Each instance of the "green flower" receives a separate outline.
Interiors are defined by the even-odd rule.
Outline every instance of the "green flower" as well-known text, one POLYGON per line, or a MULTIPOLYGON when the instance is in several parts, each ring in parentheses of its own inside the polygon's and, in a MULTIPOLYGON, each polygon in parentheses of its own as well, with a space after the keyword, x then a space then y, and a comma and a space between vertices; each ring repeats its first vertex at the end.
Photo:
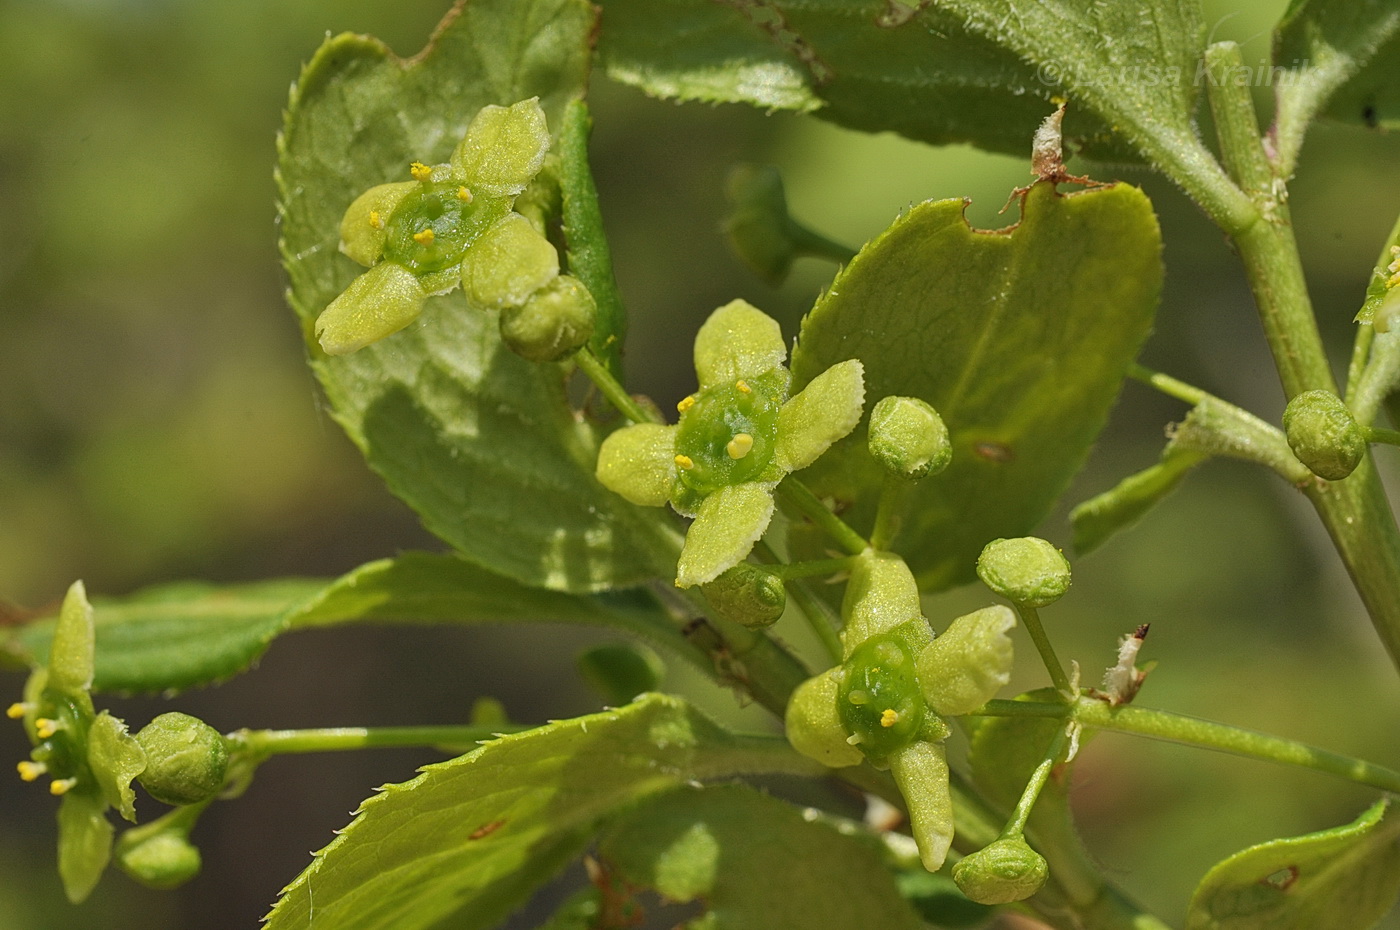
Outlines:
POLYGON ((842 611, 844 622, 842 663, 800 684, 789 703, 785 720, 788 739, 796 750, 832 768, 857 765, 864 761, 891 771, 909 809, 912 831, 925 867, 932 872, 941 868, 954 835, 945 740, 951 729, 943 718, 980 708, 1007 681, 1013 657, 1008 631, 1015 620, 1008 608, 992 607, 954 620, 945 634, 936 639, 921 611, 918 587, 906 564, 896 556, 868 551, 859 558, 852 570, 842 611))
POLYGON ((859 423, 865 398, 861 362, 852 359, 830 367, 795 396, 790 396, 791 373, 783 366, 788 354, 777 322, 740 299, 717 309, 698 332, 693 353, 700 389, 679 403, 680 421, 677 425, 639 424, 620 429, 605 440, 598 456, 597 476, 602 484, 635 504, 650 506, 672 505, 682 515, 694 517, 678 565, 676 584, 683 587, 709 582, 745 558, 766 529, 774 511, 773 491, 785 475, 806 467, 859 423))
POLYGON ((76 904, 88 896, 111 858, 114 830, 105 815, 109 807, 116 808, 125 819, 135 822, 133 779, 146 770, 146 755, 122 721, 105 712, 96 713, 89 693, 93 678, 95 636, 92 611, 80 581, 68 590, 55 629, 48 667, 35 670, 25 687, 25 700, 10 707, 7 716, 21 720, 35 748, 29 760, 18 763, 19 776, 28 782, 51 775, 50 792, 60 797, 58 855, 59 872, 68 898, 76 904))
POLYGON ((504 310, 525 308, 560 277, 567 279, 566 286, 548 291, 556 304, 559 290, 573 295, 569 277, 560 275, 558 251, 527 218, 513 211, 514 202, 541 170, 550 142, 544 113, 535 97, 507 107, 487 106, 476 115, 448 163, 430 166, 415 161, 409 170, 413 180, 378 185, 357 198, 348 208, 340 225, 341 251, 369 269, 358 277, 318 316, 314 333, 328 355, 345 355, 405 328, 419 316, 427 297, 446 293, 462 285, 470 301, 479 306, 504 310))

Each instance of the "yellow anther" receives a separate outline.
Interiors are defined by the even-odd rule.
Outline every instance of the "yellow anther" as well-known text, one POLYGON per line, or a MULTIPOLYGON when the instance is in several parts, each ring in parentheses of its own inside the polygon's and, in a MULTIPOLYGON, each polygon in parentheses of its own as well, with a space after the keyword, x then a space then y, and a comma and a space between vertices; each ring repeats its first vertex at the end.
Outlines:
POLYGON ((471 203, 473 199, 473 193, 465 186, 460 186, 456 193, 457 198, 464 203, 471 203))
POLYGON ((751 387, 743 379, 736 381, 735 387, 742 393, 748 394, 752 392, 751 387))
POLYGON ((682 454, 677 454, 674 460, 677 467, 683 470, 691 470, 694 466, 694 462, 690 457, 682 454))
POLYGON ((50 793, 55 796, 61 796, 65 794, 77 784, 77 778, 67 778, 51 782, 49 788, 50 793))
POLYGON ((25 760, 18 763, 17 768, 21 780, 28 782, 32 782, 36 780, 47 771, 47 767, 42 763, 25 760))
POLYGON ((678 412, 683 413, 695 405, 696 399, 693 395, 689 395, 677 402, 677 408, 678 412))
POLYGON ((35 720, 35 731, 40 739, 47 739, 55 735, 59 728, 57 721, 49 718, 39 718, 35 720))
POLYGON ((742 459, 752 450, 754 443, 754 437, 747 433, 737 433, 726 446, 726 451, 730 458, 737 460, 742 459))
POLYGON ((900 715, 895 709, 886 709, 881 713, 880 723, 882 727, 888 728, 893 726, 900 720, 900 715))
POLYGON ((435 238, 435 232, 430 226, 413 235, 413 239, 421 245, 426 246, 431 245, 435 238))
POLYGON ((10 719, 18 720, 23 718, 29 708, 25 703, 17 702, 10 705, 6 711, 6 716, 10 719))
POLYGON ((378 211, 371 211, 368 218, 368 222, 371 227, 377 229, 384 229, 386 224, 382 214, 378 211))
POLYGON ((1400 269, 1397 269, 1397 273, 1393 274, 1387 281, 1386 284, 1387 288, 1393 288, 1400 284, 1400 269))
POLYGON ((426 182, 431 179, 432 171, 431 167, 423 163, 415 161, 410 165, 410 173, 415 180, 426 182))

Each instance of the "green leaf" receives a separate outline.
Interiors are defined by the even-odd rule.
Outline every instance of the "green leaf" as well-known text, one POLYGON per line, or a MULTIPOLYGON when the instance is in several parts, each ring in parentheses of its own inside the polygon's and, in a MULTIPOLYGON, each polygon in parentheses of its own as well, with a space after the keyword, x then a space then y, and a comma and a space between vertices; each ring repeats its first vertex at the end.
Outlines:
MULTIPOLYGON (((529 363, 502 346, 494 314, 469 308, 460 291, 429 299, 418 323, 352 355, 330 359, 311 343, 312 363, 338 420, 391 490, 414 507, 428 528, 477 563, 532 585, 575 591, 602 590, 673 574, 652 535, 650 516, 599 486, 593 475, 598 436, 576 420, 566 399, 563 365, 529 363)), ((403 178, 411 161, 444 162, 479 109, 486 104, 508 105, 537 94, 552 128, 558 130, 566 104, 584 92, 595 11, 585 0, 477 0, 455 6, 424 53, 404 61, 375 39, 345 34, 327 41, 304 71, 292 97, 279 149, 281 248, 291 285, 290 298, 309 340, 313 319, 363 270, 337 249, 341 216, 357 195, 378 184, 403 178)))
POLYGON ((1187 449, 1168 447, 1159 462, 1120 481, 1115 487, 1077 505, 1070 514, 1073 531, 1073 546, 1077 553, 1085 554, 1098 547, 1118 531, 1128 528, 1177 488, 1194 467, 1207 458, 1205 454, 1187 449))
POLYGON ((388 927, 403 930, 438 926, 449 920, 461 930, 492 927, 571 856, 581 851, 602 821, 623 806, 689 780, 753 772, 816 771, 775 738, 743 738, 725 732, 677 698, 653 694, 615 711, 554 723, 526 732, 499 738, 458 759, 426 767, 414 781, 389 787, 363 804, 356 818, 286 890, 268 918, 268 930, 359 930, 388 927))
MULTIPOLYGON (((148 589, 125 598, 97 598, 95 612, 97 651, 95 688, 101 691, 157 693, 203 685, 232 676, 255 663, 276 636, 292 630, 365 622, 463 623, 498 622, 550 622, 604 625, 631 632, 690 657, 693 653, 650 594, 640 591, 591 596, 573 595, 525 586, 450 555, 407 553, 398 557, 369 563, 336 580, 290 579, 224 587, 198 583, 181 583, 148 589)), ((20 629, 14 640, 32 662, 47 654, 54 623, 50 619, 20 629)))
POLYGON ((1324 926, 1332 930, 1364 930, 1377 924, 1392 907, 1400 891, 1400 818, 1387 817, 1388 801, 1382 799, 1351 824, 1298 837, 1275 840, 1245 849, 1211 868, 1194 893, 1186 920, 1186 930, 1310 930, 1324 926))
POLYGON ((1400 72, 1400 4, 1393 0, 1294 0, 1276 29, 1274 63, 1285 70, 1276 76, 1278 107, 1274 135, 1285 167, 1291 170, 1309 123, 1322 112, 1342 121, 1372 127, 1400 125, 1400 91, 1396 79, 1400 72))
POLYGON ((629 884, 656 890, 665 898, 680 902, 702 899, 708 908, 706 930, 848 930, 915 930, 923 926, 909 904, 902 898, 875 845, 862 836, 845 835, 827 822, 806 819, 798 809, 739 784, 705 789, 683 788, 648 802, 625 815, 600 842, 600 856, 629 884))
MULTIPOLYGON (((96 598, 93 603, 97 643, 94 690, 151 693, 188 688, 228 678, 249 666, 282 629, 285 613, 325 587, 324 580, 291 579, 227 586, 188 582, 152 587, 123 598, 96 598)), ((53 636, 54 622, 50 619, 22 627, 13 635, 17 647, 34 664, 43 663, 53 636)))
MULTIPOLYGON (((1063 196, 1041 183, 1027 194, 1020 226, 997 232, 974 231, 963 219, 963 200, 918 204, 863 249, 805 318, 792 364, 796 382, 803 385, 832 364, 852 357, 864 361, 867 397, 915 396, 934 406, 947 424, 954 452, 947 470, 916 485, 896 544, 926 587, 940 588, 972 580, 976 558, 989 539, 1027 535, 1046 514, 1080 466, 1105 420, 1125 372, 1151 327, 1162 281, 1160 233, 1149 202, 1139 189, 1122 184, 1063 196)), ((851 507, 843 515, 859 529, 871 528, 883 472, 868 452, 865 429, 861 427, 803 475, 816 492, 851 507)))
MULTIPOLYGON (((987 149, 1025 154, 1039 122, 1054 109, 1053 97, 1060 92, 1052 68, 1037 68, 1012 48, 968 27, 967 12, 923 3, 917 16, 899 16, 887 0, 778 0, 774 2, 713 3, 708 0, 602 0, 605 12, 598 53, 610 77, 653 95, 683 101, 744 102, 763 108, 808 112, 849 127, 869 131, 891 130, 934 145, 967 141, 987 149)), ((1121 159, 1129 152, 1092 113, 1078 112, 1072 120, 1073 141, 1099 155, 1121 159)))

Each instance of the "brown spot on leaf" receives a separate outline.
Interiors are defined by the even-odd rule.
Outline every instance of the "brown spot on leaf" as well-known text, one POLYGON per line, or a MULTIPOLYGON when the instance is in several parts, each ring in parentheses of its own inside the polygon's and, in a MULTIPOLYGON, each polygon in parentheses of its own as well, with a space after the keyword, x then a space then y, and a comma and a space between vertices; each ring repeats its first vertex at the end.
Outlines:
POLYGON ((1283 869, 1278 870, 1261 879, 1261 883, 1280 891, 1285 891, 1295 883, 1299 877, 1299 870, 1297 866, 1291 865, 1283 869))
POLYGON ((469 840, 475 841, 490 835, 500 829, 506 824, 506 820, 501 819, 486 823, 474 830, 469 836, 469 840))

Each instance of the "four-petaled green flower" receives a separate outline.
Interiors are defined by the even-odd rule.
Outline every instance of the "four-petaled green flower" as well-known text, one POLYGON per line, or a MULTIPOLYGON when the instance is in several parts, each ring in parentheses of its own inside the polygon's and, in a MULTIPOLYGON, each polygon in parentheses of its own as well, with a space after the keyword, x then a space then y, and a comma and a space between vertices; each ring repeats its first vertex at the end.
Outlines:
POLYGON ((513 210, 517 198, 541 170, 551 142, 544 113, 535 97, 507 107, 487 106, 478 113, 447 163, 430 166, 415 161, 410 169, 413 180, 379 185, 362 194, 347 209, 340 228, 341 251, 370 269, 359 276, 318 316, 314 332, 327 354, 345 355, 405 328, 421 314, 426 297, 446 293, 462 285, 470 302, 482 307, 528 312, 533 304, 552 317, 561 303, 592 308, 592 299, 576 279, 560 273, 558 252, 528 218, 513 210))
POLYGON ((1006 607, 990 607, 956 619, 944 634, 935 638, 921 611, 919 589, 906 564, 895 555, 867 550, 853 565, 843 606, 843 662, 803 683, 795 691, 786 710, 786 735, 796 750, 830 767, 853 766, 867 760, 880 769, 890 769, 908 807, 913 835, 925 867, 932 872, 941 868, 953 838, 953 814, 944 740, 951 731, 944 717, 966 714, 979 708, 1007 683, 1014 657, 1008 633, 1016 619, 1006 607))
POLYGON ((22 779, 31 782, 46 774, 52 777, 50 793, 60 796, 58 849, 59 871, 67 895, 75 904, 88 896, 111 857, 114 829, 105 816, 108 806, 116 808, 125 819, 135 822, 133 779, 145 770, 148 759, 123 722, 106 712, 96 713, 89 693, 93 681, 95 636, 92 612, 81 581, 69 588, 55 630, 48 667, 36 669, 25 686, 25 700, 10 707, 7 716, 21 720, 34 746, 30 760, 19 762, 18 769, 22 779))
POLYGON ((651 506, 670 504, 682 515, 694 517, 678 564, 676 585, 686 587, 707 582, 744 559, 767 528, 774 510, 773 491, 786 474, 806 467, 859 423, 865 398, 861 362, 852 359, 829 368, 796 395, 790 397, 791 373, 784 367, 787 351, 777 322, 744 301, 738 300, 716 310, 698 332, 693 353, 700 390, 679 402, 680 420, 677 425, 639 424, 622 428, 604 440, 596 470, 601 483, 636 504, 651 506))

